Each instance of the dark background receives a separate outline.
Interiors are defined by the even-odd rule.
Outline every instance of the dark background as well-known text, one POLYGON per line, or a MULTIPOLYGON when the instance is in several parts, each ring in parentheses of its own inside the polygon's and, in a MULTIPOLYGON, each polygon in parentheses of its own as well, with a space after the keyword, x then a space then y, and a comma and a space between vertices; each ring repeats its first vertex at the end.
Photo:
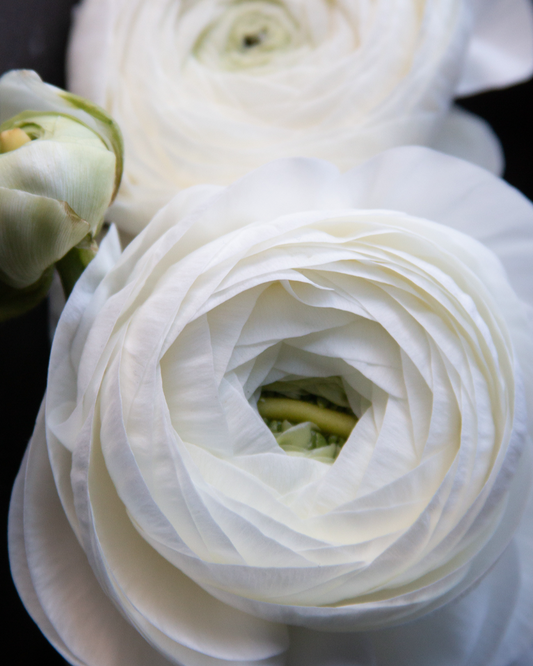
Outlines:
MULTIPOLYGON (((47 307, 44 303, 35 310, 16 320, 0 324, 0 452, 1 532, 2 542, 0 554, 0 597, 5 614, 3 625, 5 642, 12 646, 16 657, 9 660, 11 666, 37 664, 54 666, 67 664, 48 643, 24 610, 10 578, 6 542, 7 513, 11 488, 32 429, 45 387, 49 347, 47 332, 47 307)), ((64 87, 64 58, 71 11, 77 0, 0 0, 0 74, 10 69, 21 68, 35 69, 45 81, 64 87)), ((506 157, 506 179, 533 200, 533 81, 502 91, 491 92, 460 101, 464 107, 488 120, 502 141, 506 157)))

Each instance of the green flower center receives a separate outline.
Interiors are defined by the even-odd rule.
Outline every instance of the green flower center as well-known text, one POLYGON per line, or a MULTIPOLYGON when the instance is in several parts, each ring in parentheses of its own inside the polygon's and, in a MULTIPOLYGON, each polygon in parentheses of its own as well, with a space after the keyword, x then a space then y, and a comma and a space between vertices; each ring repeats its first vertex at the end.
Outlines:
POLYGON ((292 382, 278 382, 263 387, 257 406, 259 413, 273 434, 281 448, 290 454, 304 456, 331 463, 335 460, 357 422, 357 418, 349 406, 340 378, 333 377, 325 379, 311 379, 292 382))
POLYGON ((298 25, 285 6, 279 2, 260 0, 248 0, 233 3, 202 32, 194 48, 194 55, 207 66, 233 70, 261 67, 269 64, 277 55, 286 53, 301 46, 304 40, 298 25))

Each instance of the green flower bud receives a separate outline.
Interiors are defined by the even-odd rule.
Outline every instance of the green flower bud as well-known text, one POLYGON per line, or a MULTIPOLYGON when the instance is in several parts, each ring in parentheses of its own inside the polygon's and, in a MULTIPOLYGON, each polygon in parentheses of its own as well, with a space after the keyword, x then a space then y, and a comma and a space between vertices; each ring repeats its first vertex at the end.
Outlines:
MULTIPOLYGON (((12 71, 0 78, 0 283, 0 320, 29 309, 22 303, 28 300, 24 295, 31 294, 30 302, 46 294, 49 269, 74 249, 80 272, 94 254, 94 239, 99 232, 107 209, 117 192, 122 172, 122 139, 117 125, 98 106, 45 83, 32 71, 12 71), (16 303, 19 296, 21 307, 18 313, 16 303)), ((74 264, 69 261, 69 289, 73 285, 72 270, 74 264)))

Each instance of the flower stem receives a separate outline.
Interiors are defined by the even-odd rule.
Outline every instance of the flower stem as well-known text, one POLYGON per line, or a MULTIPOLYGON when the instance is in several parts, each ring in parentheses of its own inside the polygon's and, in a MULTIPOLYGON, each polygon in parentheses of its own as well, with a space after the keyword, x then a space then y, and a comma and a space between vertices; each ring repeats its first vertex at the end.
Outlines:
POLYGON ((85 269, 95 256, 98 250, 98 246, 91 237, 87 237, 83 241, 73 248, 61 259, 56 263, 66 300, 69 297, 77 281, 85 269))
POLYGON ((356 417, 340 412, 317 406, 308 402, 287 398, 268 398, 261 397, 258 402, 258 411, 263 418, 289 421, 295 423, 312 422, 321 430, 330 434, 348 438, 357 421, 356 417))

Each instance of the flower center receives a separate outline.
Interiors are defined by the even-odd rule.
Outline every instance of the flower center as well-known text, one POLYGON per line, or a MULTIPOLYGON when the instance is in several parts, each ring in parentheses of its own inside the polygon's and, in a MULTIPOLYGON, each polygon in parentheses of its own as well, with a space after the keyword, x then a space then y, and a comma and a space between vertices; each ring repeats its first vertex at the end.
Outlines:
POLYGON ((227 51, 233 53, 249 55, 250 50, 260 51, 264 53, 285 48, 290 44, 291 38, 290 32, 277 17, 270 16, 257 12, 250 12, 236 19, 228 36, 227 51))
POLYGON ((259 45, 263 43, 267 34, 266 30, 262 30, 258 32, 260 33, 246 35, 243 37, 242 44, 243 48, 251 48, 259 45))
POLYGON ((303 43, 301 31, 294 19, 283 4, 276 2, 267 2, 263 0, 249 0, 244 2, 237 2, 229 6, 226 11, 207 27, 200 36, 194 48, 195 56, 206 65, 228 69, 239 69, 266 66, 278 54, 293 50, 303 43))
POLYGON ((339 378, 313 379, 290 382, 277 382, 263 387, 257 405, 259 413, 275 437, 278 444, 288 453, 294 455, 302 455, 326 462, 333 462, 336 458, 357 422, 357 418, 351 409, 339 378))

